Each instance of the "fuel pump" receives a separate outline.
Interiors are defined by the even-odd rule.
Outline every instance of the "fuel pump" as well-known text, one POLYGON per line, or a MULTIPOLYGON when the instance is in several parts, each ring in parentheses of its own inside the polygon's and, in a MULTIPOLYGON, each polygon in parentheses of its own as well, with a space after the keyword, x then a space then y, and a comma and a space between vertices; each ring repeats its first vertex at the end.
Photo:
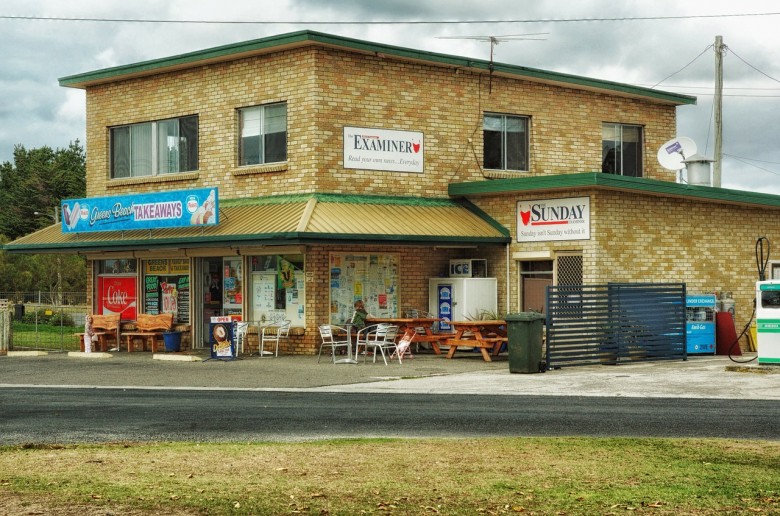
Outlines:
POLYGON ((766 279, 765 273, 769 258, 769 240, 762 236, 756 243, 756 257, 759 275, 759 280, 756 284, 755 315, 756 319, 757 357, 759 364, 780 364, 780 280, 766 279))

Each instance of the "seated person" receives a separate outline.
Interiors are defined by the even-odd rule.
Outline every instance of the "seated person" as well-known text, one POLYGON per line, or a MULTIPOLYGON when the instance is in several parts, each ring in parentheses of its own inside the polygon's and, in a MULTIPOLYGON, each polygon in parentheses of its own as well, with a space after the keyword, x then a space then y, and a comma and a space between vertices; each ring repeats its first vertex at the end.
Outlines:
POLYGON ((351 320, 352 325, 356 330, 360 330, 366 327, 366 319, 369 315, 365 309, 363 300, 357 300, 354 304, 355 311, 351 320))

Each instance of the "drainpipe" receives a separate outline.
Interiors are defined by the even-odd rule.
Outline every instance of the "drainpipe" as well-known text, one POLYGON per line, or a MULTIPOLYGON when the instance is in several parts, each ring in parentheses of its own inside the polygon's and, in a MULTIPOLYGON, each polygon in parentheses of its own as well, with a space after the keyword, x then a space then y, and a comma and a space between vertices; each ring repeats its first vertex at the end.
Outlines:
POLYGON ((506 246, 506 313, 510 313, 510 285, 511 281, 510 280, 510 243, 507 243, 506 246))

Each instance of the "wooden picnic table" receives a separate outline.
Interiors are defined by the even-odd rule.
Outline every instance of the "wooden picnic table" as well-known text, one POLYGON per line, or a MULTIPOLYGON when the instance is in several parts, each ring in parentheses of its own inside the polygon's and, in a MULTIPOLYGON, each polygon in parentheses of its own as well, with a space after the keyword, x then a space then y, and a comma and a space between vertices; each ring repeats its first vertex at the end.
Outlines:
POLYGON ((441 343, 450 346, 447 358, 453 358, 456 351, 459 346, 470 347, 478 347, 484 360, 488 362, 492 361, 488 352, 488 348, 492 350, 492 355, 495 356, 499 353, 502 345, 508 341, 506 330, 506 321, 502 320, 476 320, 472 321, 454 321, 449 323, 455 331, 455 335, 441 343))
POLYGON ((440 344, 445 340, 455 335, 451 333, 445 334, 438 334, 433 332, 433 327, 436 322, 443 320, 438 318, 420 317, 392 318, 382 317, 368 317, 365 322, 369 325, 384 323, 395 325, 399 327, 399 336, 403 336, 407 330, 414 330, 415 332, 411 342, 414 343, 426 342, 430 344, 435 354, 440 355, 441 353, 440 344))

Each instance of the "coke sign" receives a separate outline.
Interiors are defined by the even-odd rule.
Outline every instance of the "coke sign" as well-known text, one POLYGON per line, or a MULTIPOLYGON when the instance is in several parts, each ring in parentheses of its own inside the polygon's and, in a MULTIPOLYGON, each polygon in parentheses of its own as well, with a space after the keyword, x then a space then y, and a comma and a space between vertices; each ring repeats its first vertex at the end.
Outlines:
POLYGON ((137 317, 137 301, 136 280, 135 276, 130 277, 100 276, 98 282, 98 288, 99 302, 98 311, 100 315, 120 314, 121 320, 135 320, 137 317))

